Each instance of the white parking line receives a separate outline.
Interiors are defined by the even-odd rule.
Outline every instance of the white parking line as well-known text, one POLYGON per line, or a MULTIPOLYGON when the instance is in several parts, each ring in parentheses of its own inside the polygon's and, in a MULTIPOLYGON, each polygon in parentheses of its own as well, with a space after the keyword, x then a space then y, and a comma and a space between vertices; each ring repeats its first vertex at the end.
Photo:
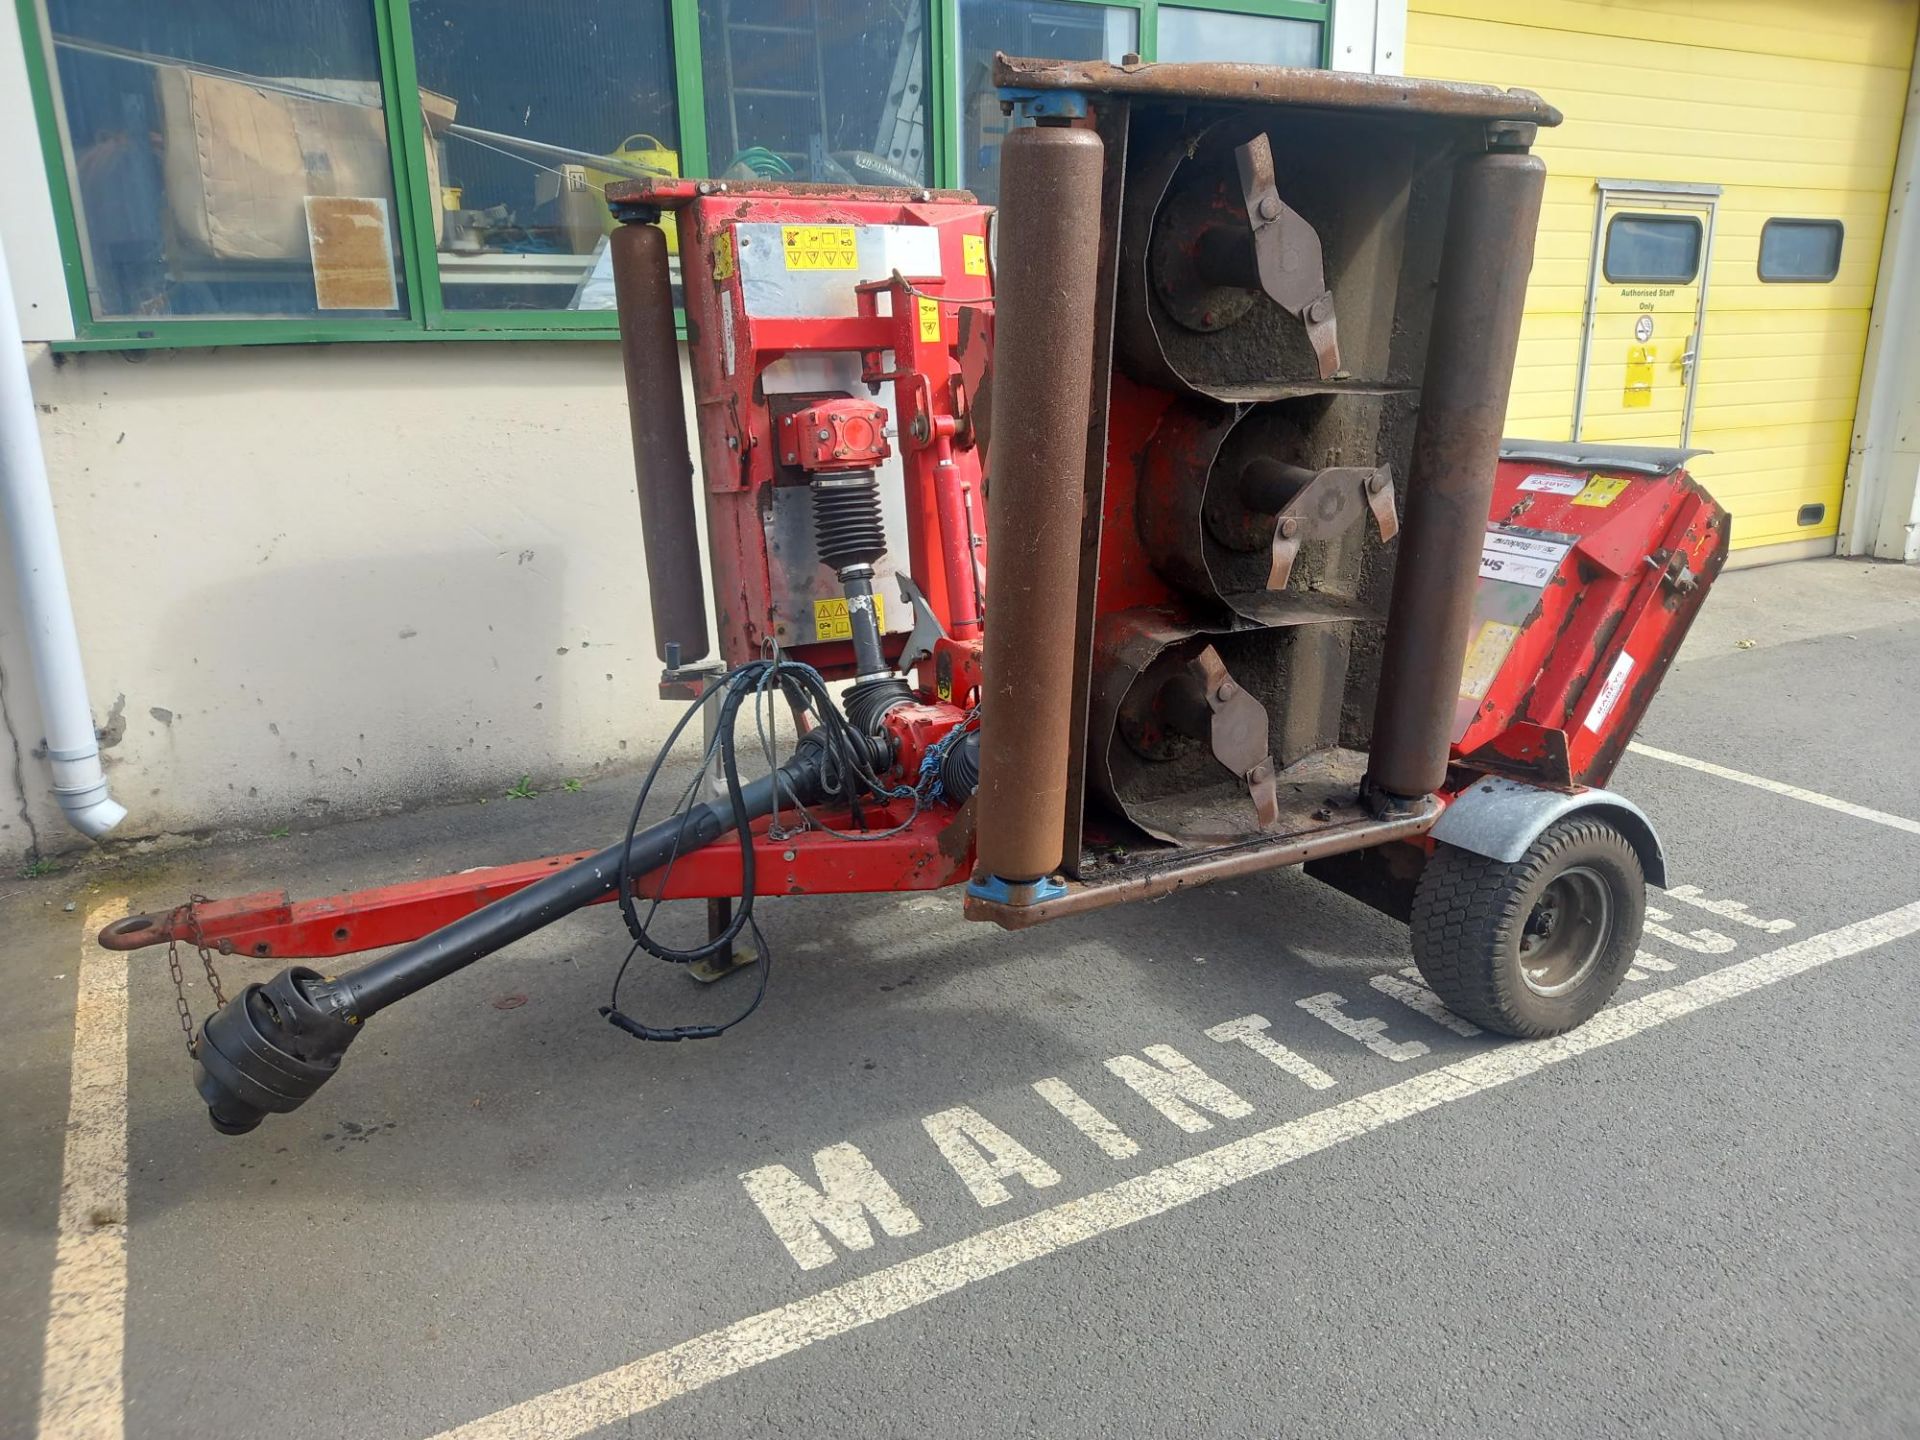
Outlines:
POLYGON ((1920 821, 1876 810, 1804 788, 1758 776, 1636 742, 1630 742, 1627 748, 1631 753, 1692 769, 1779 795, 1795 799, 1853 817, 1920 836, 1920 821))
POLYGON ((1028 1262, 1179 1207, 1355 1137, 1508 1083, 1550 1066, 1822 965, 1920 932, 1920 901, 1789 945, 1605 1010, 1578 1030, 1551 1040, 1503 1045, 1171 1164, 751 1317, 444 1432, 437 1440, 565 1440, 615 1423, 767 1362, 911 1309, 1028 1262))
POLYGON ((118 1440, 124 1434, 123 1369, 127 1268, 127 968, 124 957, 101 949, 92 939, 102 926, 128 912, 125 898, 95 907, 86 917, 79 962, 67 1129, 50 1312, 45 1335, 37 1433, 44 1440, 118 1440))

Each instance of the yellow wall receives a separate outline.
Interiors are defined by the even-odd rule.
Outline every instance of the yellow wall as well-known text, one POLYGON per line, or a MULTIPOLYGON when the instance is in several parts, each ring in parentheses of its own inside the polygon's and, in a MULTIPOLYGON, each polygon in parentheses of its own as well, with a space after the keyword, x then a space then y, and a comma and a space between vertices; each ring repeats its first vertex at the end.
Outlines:
POLYGON ((1535 89, 1566 114, 1566 124, 1539 137, 1550 178, 1506 433, 1565 440, 1570 427, 1598 177, 1723 185, 1714 244, 1691 443, 1715 451, 1690 467, 1734 513, 1736 548, 1807 540, 1834 534, 1919 8, 1906 0, 1410 0, 1408 73, 1535 89), (1840 272, 1831 285, 1762 284, 1755 273, 1761 225, 1770 216, 1838 218, 1846 225, 1840 272), (1795 511, 1816 500, 1828 507, 1822 524, 1800 528, 1795 511))

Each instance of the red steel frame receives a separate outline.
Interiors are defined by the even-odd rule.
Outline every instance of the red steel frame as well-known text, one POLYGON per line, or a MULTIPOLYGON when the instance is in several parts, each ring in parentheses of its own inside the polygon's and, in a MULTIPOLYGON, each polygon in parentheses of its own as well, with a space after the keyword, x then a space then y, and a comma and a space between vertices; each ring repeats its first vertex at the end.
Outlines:
POLYGON ((863 380, 894 385, 908 520, 907 567, 952 638, 977 641, 981 627, 973 598, 975 565, 984 561, 985 506, 970 389, 958 355, 969 328, 989 316, 992 298, 985 260, 990 209, 963 192, 845 190, 798 186, 737 197, 691 181, 664 179, 635 186, 635 194, 679 212, 689 348, 696 393, 720 654, 730 666, 757 658, 768 638, 832 678, 850 675, 851 648, 844 642, 768 636, 766 619, 772 609, 760 491, 774 482, 780 465, 772 415, 758 386, 765 367, 786 355, 851 351, 862 356, 863 380), (856 314, 832 317, 755 317, 746 310, 735 227, 743 223, 930 227, 938 233, 943 276, 909 276, 857 285, 856 314))

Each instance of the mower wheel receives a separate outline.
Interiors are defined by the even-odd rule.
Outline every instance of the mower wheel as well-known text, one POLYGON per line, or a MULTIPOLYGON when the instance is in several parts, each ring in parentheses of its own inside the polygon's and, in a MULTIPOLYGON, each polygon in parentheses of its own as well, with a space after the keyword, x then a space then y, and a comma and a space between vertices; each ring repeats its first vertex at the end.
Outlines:
POLYGON ((1411 916, 1412 952, 1422 975, 1447 1008, 1487 1030, 1522 1038, 1539 1038, 1569 1031, 1593 1016, 1617 990, 1637 951, 1645 915, 1645 880, 1637 853, 1622 833, 1603 818, 1572 815, 1548 827, 1517 862, 1505 863, 1441 843, 1429 860, 1416 887, 1411 916))

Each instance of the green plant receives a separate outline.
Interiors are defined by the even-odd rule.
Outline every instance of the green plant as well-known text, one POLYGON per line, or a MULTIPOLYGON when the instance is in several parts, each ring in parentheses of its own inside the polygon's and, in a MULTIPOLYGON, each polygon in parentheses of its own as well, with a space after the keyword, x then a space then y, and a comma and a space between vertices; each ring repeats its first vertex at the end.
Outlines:
POLYGON ((561 788, 568 793, 580 793, 584 788, 584 783, 580 778, 570 778, 563 780, 561 788))
POLYGON ((522 799, 529 799, 536 798, 540 793, 537 788, 532 786, 529 775, 523 774, 517 782, 505 792, 505 798, 522 799))
POLYGON ((268 832, 268 838, 273 839, 281 839, 288 838, 291 833, 290 828, 276 828, 268 832))
POLYGON ((32 879, 58 873, 64 868, 58 861, 36 855, 24 862, 19 872, 22 879, 32 879))

